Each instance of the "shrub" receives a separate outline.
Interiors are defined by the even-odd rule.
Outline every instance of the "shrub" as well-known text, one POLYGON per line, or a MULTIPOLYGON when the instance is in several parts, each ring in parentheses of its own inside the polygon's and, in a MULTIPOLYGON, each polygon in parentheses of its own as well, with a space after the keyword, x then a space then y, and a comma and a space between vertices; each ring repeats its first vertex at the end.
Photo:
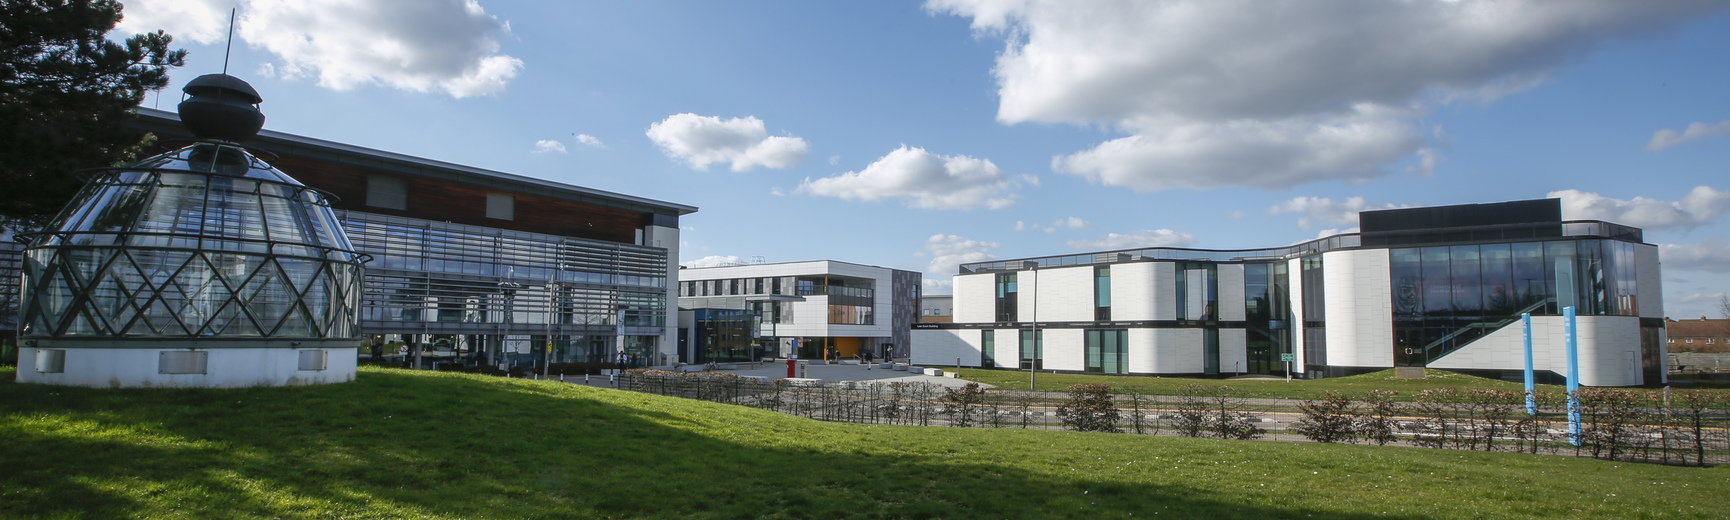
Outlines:
POLYGON ((1376 389, 1367 393, 1363 400, 1363 406, 1357 408, 1353 429, 1367 440, 1378 445, 1385 445, 1397 439, 1395 418, 1401 409, 1395 399, 1397 392, 1376 389))
POLYGON ((1173 425, 1181 435, 1196 437, 1206 434, 1211 437, 1226 439, 1251 439, 1260 437, 1265 431, 1256 425, 1256 416, 1248 410, 1247 403, 1234 388, 1227 386, 1197 385, 1186 385, 1178 388, 1180 398, 1173 425))
POLYGON ((983 400, 984 392, 977 383, 971 382, 960 388, 946 388, 942 399, 947 408, 946 412, 950 417, 952 427, 969 427, 973 425, 974 417, 983 400))
POLYGON ((1109 386, 1101 384, 1080 384, 1069 387, 1069 399, 1059 407, 1057 413, 1065 428, 1078 431, 1118 432, 1116 424, 1120 414, 1113 404, 1109 386))
POLYGON ((1292 428, 1314 442, 1329 443, 1350 440, 1355 433, 1354 422, 1357 406, 1351 400, 1336 392, 1327 391, 1322 400, 1306 400, 1298 406, 1304 416, 1294 424, 1292 428))

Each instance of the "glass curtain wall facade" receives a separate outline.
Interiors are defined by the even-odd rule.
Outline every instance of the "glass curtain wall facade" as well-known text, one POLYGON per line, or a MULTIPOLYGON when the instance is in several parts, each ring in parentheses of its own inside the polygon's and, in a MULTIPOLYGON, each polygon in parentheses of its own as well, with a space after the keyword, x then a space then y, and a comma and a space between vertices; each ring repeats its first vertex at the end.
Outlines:
POLYGON ((1287 371, 1280 355, 1291 353, 1290 326, 1289 283, 1287 279, 1287 264, 1281 262, 1268 264, 1258 263, 1245 264, 1245 285, 1246 373, 1266 374, 1283 373, 1287 371))
POLYGON ((551 336, 553 362, 612 362, 622 335, 624 351, 634 350, 647 362, 666 324, 667 252, 659 248, 348 211, 337 213, 358 250, 374 256, 365 284, 361 326, 370 334, 428 334, 452 340, 449 355, 465 363, 537 364, 551 336))
POLYGON ((1560 316, 1563 307, 1573 306, 1579 316, 1639 316, 1633 244, 1618 240, 1574 240, 1389 249, 1396 357, 1397 366, 1421 366, 1515 321, 1524 313, 1545 316, 1560 316))

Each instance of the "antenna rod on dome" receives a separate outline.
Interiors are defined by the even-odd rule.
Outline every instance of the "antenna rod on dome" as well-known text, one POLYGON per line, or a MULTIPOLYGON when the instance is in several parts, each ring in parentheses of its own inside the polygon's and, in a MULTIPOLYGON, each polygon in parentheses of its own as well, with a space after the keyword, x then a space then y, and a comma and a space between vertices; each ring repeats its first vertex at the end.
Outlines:
POLYGON ((233 31, 234 29, 237 8, 231 8, 231 16, 230 25, 228 33, 228 38, 225 50, 225 56, 223 74, 226 75, 232 48, 233 31))

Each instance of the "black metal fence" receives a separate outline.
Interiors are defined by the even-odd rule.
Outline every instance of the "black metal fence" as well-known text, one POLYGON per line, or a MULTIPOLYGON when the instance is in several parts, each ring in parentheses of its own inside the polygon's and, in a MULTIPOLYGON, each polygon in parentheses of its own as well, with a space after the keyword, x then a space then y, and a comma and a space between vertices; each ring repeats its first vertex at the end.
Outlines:
POLYGON ((1689 465, 1715 465, 1730 462, 1730 404, 1718 393, 1694 391, 1667 392, 1607 389, 1582 390, 1580 445, 1571 444, 1564 395, 1539 392, 1536 415, 1525 414, 1524 393, 1452 389, 1428 390, 1403 402, 1395 392, 1375 391, 1359 396, 1336 396, 1314 401, 1252 399, 1229 387, 1199 385, 1181 388, 1175 395, 1112 394, 1105 385, 1079 385, 1066 392, 985 389, 971 384, 957 388, 932 383, 802 382, 745 377, 715 372, 677 373, 634 369, 618 376, 619 389, 745 406, 827 421, 928 426, 1081 430, 1214 438, 1331 442, 1580 456, 1629 461, 1689 465))

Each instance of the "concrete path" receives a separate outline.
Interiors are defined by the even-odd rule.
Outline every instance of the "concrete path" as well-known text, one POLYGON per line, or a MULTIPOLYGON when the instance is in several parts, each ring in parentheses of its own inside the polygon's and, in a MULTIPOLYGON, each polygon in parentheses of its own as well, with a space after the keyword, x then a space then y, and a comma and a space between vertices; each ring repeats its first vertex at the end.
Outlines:
MULTIPOLYGON (((971 382, 963 379, 933 376, 878 368, 874 365, 808 365, 805 377, 831 382, 844 381, 865 381, 877 383, 910 382, 921 382, 934 383, 949 388, 960 388, 971 382)), ((783 361, 776 363, 734 363, 734 369, 719 369, 714 372, 728 373, 744 376, 759 376, 772 380, 786 378, 787 364, 783 361)), ((612 388, 617 386, 608 375, 590 375, 586 382, 583 376, 565 376, 563 382, 597 387, 612 388)), ((993 385, 979 383, 982 388, 991 389, 993 385)), ((559 376, 553 376, 552 380, 560 380, 559 376)))
MULTIPOLYGON (((876 365, 809 365, 804 377, 829 381, 863 381, 887 383, 898 382, 925 382, 938 384, 950 388, 959 388, 971 382, 963 379, 912 374, 908 372, 876 368, 876 365)), ((736 364, 737 369, 717 371, 745 376, 762 376, 772 380, 785 378, 787 373, 786 361, 773 363, 765 362, 756 364, 748 363, 736 364)), ((981 383, 982 388, 993 388, 993 386, 981 383)))

